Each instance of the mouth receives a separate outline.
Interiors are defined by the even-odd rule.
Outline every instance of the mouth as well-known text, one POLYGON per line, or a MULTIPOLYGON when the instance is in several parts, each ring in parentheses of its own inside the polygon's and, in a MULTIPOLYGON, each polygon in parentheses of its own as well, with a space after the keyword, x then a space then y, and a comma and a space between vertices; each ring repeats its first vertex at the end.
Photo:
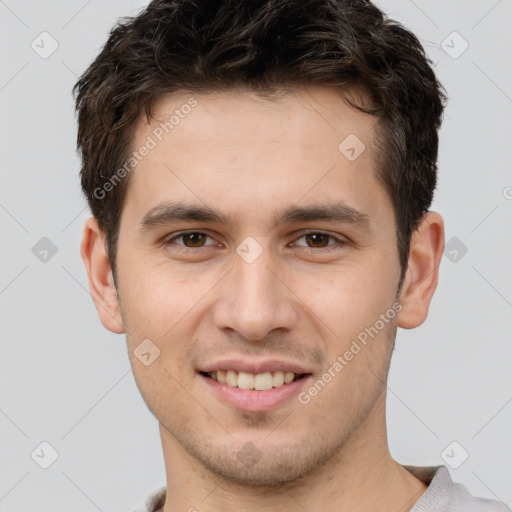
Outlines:
POLYGON ((280 388, 294 382, 304 378, 310 374, 304 373, 298 374, 288 371, 280 371, 266 372, 255 374, 243 371, 227 370, 218 370, 210 372, 200 372, 201 375, 212 380, 216 381, 229 387, 245 390, 264 391, 270 390, 274 388, 280 388))
POLYGON ((197 373, 204 387, 204 392, 211 395, 222 404, 244 412, 267 412, 272 411, 284 405, 298 395, 313 378, 313 373, 299 373, 302 369, 294 366, 295 372, 291 371, 290 367, 280 370, 277 362, 265 365, 266 368, 257 367, 249 368, 247 364, 245 370, 251 370, 258 373, 232 369, 237 366, 231 361, 229 369, 222 369, 222 363, 215 368, 207 368, 208 372, 203 370, 197 373))

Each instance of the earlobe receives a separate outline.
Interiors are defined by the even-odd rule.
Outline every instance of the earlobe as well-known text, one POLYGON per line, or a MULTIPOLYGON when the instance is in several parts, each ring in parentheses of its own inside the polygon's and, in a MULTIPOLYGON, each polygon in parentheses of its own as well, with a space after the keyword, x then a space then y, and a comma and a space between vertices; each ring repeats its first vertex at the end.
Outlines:
POLYGON ((402 308, 398 316, 398 326, 407 329, 414 328, 422 324, 426 319, 431 300, 437 285, 440 264, 444 247, 444 225, 442 217, 437 212, 427 212, 423 217, 418 228, 413 234, 411 238, 408 266, 400 295, 400 301, 402 308))
POLYGON ((91 295, 101 321, 105 328, 112 332, 120 334, 124 332, 124 328, 121 315, 118 297, 113 278, 112 271, 105 248, 104 237, 95 218, 92 217, 86 221, 81 245, 81 253, 86 269, 91 295))

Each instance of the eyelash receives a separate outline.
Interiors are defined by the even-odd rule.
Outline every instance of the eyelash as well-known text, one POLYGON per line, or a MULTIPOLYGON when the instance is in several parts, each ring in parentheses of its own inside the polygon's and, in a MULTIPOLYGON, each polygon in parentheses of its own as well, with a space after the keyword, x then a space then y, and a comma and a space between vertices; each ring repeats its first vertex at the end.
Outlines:
MULTIPOLYGON (((317 251, 321 250, 325 252, 347 244, 346 241, 325 232, 310 230, 302 233, 295 241, 295 242, 308 235, 315 234, 327 236, 328 238, 336 241, 336 244, 329 244, 325 247, 319 247, 319 248, 304 246, 299 246, 304 249, 312 251, 317 251)), ((165 247, 175 243, 173 241, 184 237, 191 234, 201 234, 213 240, 211 236, 204 232, 198 231, 184 231, 164 241, 165 247)), ((185 251, 202 249, 208 247, 214 246, 214 244, 198 247, 190 247, 180 244, 174 244, 180 247, 178 250, 185 251)))

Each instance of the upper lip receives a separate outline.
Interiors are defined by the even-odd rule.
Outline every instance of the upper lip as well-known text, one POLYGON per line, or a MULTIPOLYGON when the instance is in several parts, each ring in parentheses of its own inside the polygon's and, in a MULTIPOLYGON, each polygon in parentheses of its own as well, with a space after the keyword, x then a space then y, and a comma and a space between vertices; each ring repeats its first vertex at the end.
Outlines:
POLYGON ((202 366, 199 371, 208 373, 217 371, 218 370, 231 370, 239 372, 240 371, 248 373, 257 374, 268 372, 274 372, 279 371, 288 372, 292 372, 296 374, 312 373, 297 363, 287 361, 274 359, 260 360, 254 360, 231 358, 216 361, 202 366))

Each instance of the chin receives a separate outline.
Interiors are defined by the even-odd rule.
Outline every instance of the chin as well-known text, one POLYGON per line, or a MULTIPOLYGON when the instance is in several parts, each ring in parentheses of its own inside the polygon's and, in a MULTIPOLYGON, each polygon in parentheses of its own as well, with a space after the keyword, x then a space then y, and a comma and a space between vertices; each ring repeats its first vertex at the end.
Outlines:
POLYGON ((234 485, 259 488, 263 487, 272 488, 282 487, 286 483, 292 485, 304 477, 313 473, 326 463, 333 455, 335 447, 316 446, 306 443, 297 443, 280 447, 269 444, 265 447, 249 442, 245 443, 233 443, 228 446, 217 446, 208 448, 197 443, 184 447, 201 465, 212 473, 234 485), (234 449, 235 444, 240 448, 234 449))

